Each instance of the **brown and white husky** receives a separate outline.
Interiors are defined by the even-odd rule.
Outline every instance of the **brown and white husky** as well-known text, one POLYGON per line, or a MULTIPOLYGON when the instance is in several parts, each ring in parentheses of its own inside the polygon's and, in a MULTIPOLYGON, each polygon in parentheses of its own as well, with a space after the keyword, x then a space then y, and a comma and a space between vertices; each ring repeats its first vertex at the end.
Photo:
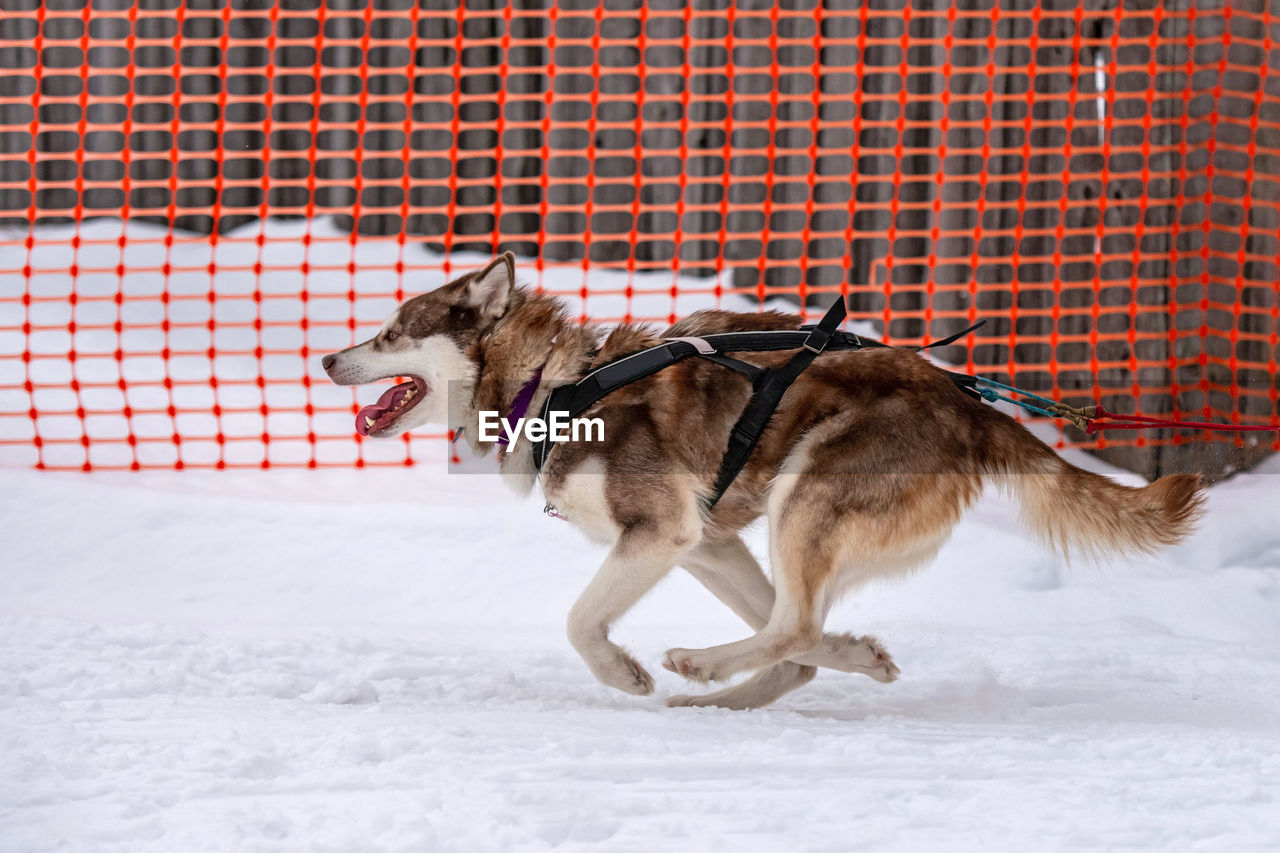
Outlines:
MULTIPOLYGON (((568 638, 600 682, 637 695, 653 691, 651 674, 609 638, 609 627, 675 566, 682 566, 746 621, 755 634, 740 641, 705 649, 670 649, 662 664, 696 682, 724 681, 743 671, 754 673, 743 682, 705 695, 671 697, 667 704, 760 708, 811 679, 818 665, 892 682, 899 671, 876 639, 823 633, 824 618, 838 597, 874 578, 907 572, 933 559, 956 522, 987 484, 998 484, 1017 498, 1029 527, 1056 548, 1097 555, 1152 551, 1182 540, 1197 520, 1202 500, 1196 475, 1171 475, 1142 488, 1127 487, 1069 464, 1010 417, 962 392, 938 369, 912 351, 880 348, 824 353, 791 385, 743 471, 711 512, 704 509, 732 428, 752 393, 748 378, 701 358, 689 358, 616 390, 583 415, 603 421, 603 437, 554 443, 541 473, 534 468, 530 442, 517 440, 499 450, 502 477, 523 493, 539 483, 548 501, 589 537, 610 546, 609 554, 568 614, 568 638), (738 534, 762 514, 768 519, 772 584, 738 534)), ((628 324, 606 331, 572 322, 556 299, 516 286, 514 258, 508 253, 481 269, 403 303, 370 340, 322 359, 333 382, 353 386, 391 377, 409 377, 359 413, 360 434, 386 438, 429 423, 447 423, 482 453, 479 412, 509 414, 521 391, 530 413, 540 412, 551 387, 668 338, 738 331, 799 328, 801 317, 777 313, 697 312, 663 332, 628 324)), ((792 352, 734 354, 759 366, 779 367, 792 352)))

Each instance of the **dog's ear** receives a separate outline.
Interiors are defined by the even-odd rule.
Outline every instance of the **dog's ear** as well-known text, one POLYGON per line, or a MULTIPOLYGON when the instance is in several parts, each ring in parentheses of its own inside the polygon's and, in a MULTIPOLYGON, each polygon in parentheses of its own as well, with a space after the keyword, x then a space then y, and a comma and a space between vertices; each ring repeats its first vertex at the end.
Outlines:
POLYGON ((467 283, 464 290, 464 298, 466 303, 479 310, 482 316, 492 319, 499 317, 505 312, 515 281, 515 259, 512 253, 506 252, 473 276, 467 283))

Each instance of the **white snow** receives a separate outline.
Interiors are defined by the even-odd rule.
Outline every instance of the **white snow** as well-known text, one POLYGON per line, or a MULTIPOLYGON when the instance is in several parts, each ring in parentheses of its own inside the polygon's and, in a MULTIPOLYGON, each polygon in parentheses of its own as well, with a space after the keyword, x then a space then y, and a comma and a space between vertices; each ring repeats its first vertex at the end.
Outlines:
MULTIPOLYGON (((1280 848, 1280 457, 1211 490, 1209 517, 1196 537, 1155 559, 1068 568, 1017 530, 1013 508, 991 496, 968 515, 936 564, 906 580, 865 589, 835 608, 827 628, 878 635, 904 672, 894 685, 830 671, 761 712, 665 708, 663 698, 691 687, 658 665, 666 647, 707 645, 746 636, 733 615, 678 569, 613 632, 656 677, 656 695, 636 699, 597 684, 563 637, 564 615, 604 554, 564 523, 543 516, 538 498, 516 499, 492 476, 452 472, 423 444, 416 468, 65 474, 0 468, 0 851, 377 850, 437 851, 1034 851, 1070 849, 1260 851, 1280 848)), ((762 554, 762 530, 748 540, 762 554)), ((350 390, 331 398, 349 407, 350 390)))
POLYGON ((603 553, 489 477, 417 469, 79 475, 18 471, 0 473, 0 536, 5 544, 5 594, 0 600, 0 847, 5 850, 807 850, 1267 850, 1279 843, 1280 537, 1273 520, 1280 465, 1215 487, 1206 530, 1158 561, 1068 570, 1013 529, 1011 508, 992 498, 971 514, 936 565, 903 582, 871 588, 838 607, 828 626, 878 634, 904 671, 894 685, 831 672, 764 711, 665 709, 661 698, 689 687, 657 664, 666 647, 718 643, 746 635, 728 611, 677 571, 614 632, 657 677, 657 695, 635 699, 597 684, 563 638, 564 615, 603 553))

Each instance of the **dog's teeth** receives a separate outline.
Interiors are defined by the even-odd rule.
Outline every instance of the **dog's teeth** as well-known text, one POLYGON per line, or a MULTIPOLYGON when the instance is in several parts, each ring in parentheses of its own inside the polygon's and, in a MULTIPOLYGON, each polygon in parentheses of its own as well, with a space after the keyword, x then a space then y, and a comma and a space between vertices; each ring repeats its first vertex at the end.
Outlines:
POLYGON ((372 418, 366 416, 365 419, 366 427, 369 428, 373 427, 374 422, 372 418))
POLYGON ((415 393, 415 389, 408 390, 404 399, 407 401, 413 397, 415 393))

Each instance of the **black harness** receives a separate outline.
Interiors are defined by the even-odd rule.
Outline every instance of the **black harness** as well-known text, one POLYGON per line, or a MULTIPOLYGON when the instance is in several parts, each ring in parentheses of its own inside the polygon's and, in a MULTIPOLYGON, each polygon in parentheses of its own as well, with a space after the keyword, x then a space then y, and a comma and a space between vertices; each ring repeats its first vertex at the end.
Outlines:
MULTIPOLYGON (((613 391, 689 357, 697 356, 747 376, 754 391, 737 423, 733 426, 712 492, 705 501, 706 511, 713 509, 745 465, 787 389, 821 352, 888 347, 884 343, 837 330, 847 313, 843 298, 836 301, 818 323, 801 326, 799 330, 733 332, 671 339, 662 344, 619 359, 594 370, 575 383, 554 387, 542 408, 541 418, 546 423, 551 412, 564 412, 572 420, 613 391), (724 355, 728 352, 759 352, 793 350, 799 351, 779 369, 764 368, 724 355)), ((550 436, 532 445, 533 464, 540 472, 550 451, 550 436)), ((982 322, 956 334, 917 349, 947 345, 982 326, 982 322)), ((949 374, 958 385, 969 388, 974 378, 963 374, 949 374)))

